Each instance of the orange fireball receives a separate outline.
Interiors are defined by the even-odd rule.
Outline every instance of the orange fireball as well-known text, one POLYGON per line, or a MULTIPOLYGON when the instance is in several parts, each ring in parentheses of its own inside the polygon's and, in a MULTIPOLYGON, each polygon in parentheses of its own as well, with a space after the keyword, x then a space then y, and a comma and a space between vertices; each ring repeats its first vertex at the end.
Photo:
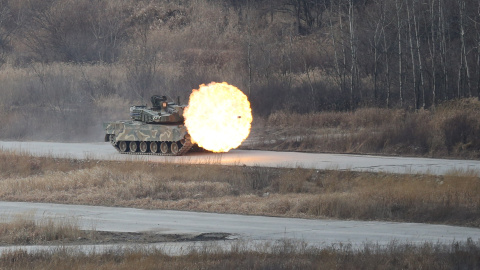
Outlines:
POLYGON ((184 110, 185 124, 193 142, 206 149, 215 152, 226 152, 239 146, 248 136, 250 132, 252 117, 250 105, 246 95, 240 90, 234 86, 230 85, 225 82, 221 83, 213 82, 207 85, 201 84, 198 90, 194 89, 190 96, 188 107, 184 110))

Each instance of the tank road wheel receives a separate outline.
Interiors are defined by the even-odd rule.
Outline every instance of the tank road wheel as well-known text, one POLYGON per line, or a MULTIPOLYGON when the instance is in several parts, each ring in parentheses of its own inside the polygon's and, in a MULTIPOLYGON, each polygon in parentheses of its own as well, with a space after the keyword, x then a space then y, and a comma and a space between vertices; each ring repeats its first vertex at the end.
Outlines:
POLYGON ((171 151, 174 155, 178 154, 179 150, 178 144, 176 142, 172 142, 171 147, 171 151))
POLYGON ((126 152, 128 147, 127 144, 127 142, 125 141, 121 141, 119 144, 119 150, 122 152, 126 152))
POLYGON ((161 142, 160 146, 160 150, 162 154, 164 154, 168 153, 169 148, 167 143, 165 142, 161 142))
POLYGON ((115 146, 116 144, 115 139, 115 135, 114 134, 110 134, 109 136, 109 140, 111 144, 111 145, 115 146))
POLYGON ((152 153, 157 153, 158 151, 158 146, 157 142, 150 142, 150 149, 152 153))
POLYGON ((129 144, 130 153, 131 152, 137 152, 138 148, 138 145, 136 141, 131 141, 129 144))
POLYGON ((148 143, 144 141, 142 141, 139 146, 140 150, 142 153, 146 153, 148 150, 148 143))

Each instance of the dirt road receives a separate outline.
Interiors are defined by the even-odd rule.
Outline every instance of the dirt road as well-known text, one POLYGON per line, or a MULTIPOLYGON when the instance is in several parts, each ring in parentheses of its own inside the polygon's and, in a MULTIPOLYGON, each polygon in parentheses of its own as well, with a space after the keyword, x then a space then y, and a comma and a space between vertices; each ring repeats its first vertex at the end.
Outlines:
POLYGON ((208 164, 237 165, 273 167, 295 167, 360 171, 371 171, 380 172, 434 174, 442 175, 455 171, 463 171, 472 170, 480 172, 480 161, 400 157, 394 157, 359 155, 310 153, 262 151, 252 150, 232 150, 227 153, 188 153, 184 156, 176 157, 120 155, 109 143, 64 143, 42 142, 10 142, 0 141, 0 149, 26 152, 41 156, 48 155, 59 157, 83 158, 113 160, 141 160, 153 162, 193 163, 208 164))
POLYGON ((53 217, 58 218, 74 218, 78 220, 81 228, 88 230, 93 228, 98 231, 123 232, 146 232, 162 234, 201 235, 210 234, 214 235, 223 233, 232 239, 256 242, 286 240, 298 240, 313 246, 328 246, 339 243, 350 244, 360 246, 365 243, 372 243, 385 245, 395 240, 399 243, 422 243, 426 242, 450 244, 454 241, 464 241, 470 238, 475 241, 480 241, 480 229, 454 226, 411 223, 364 221, 321 220, 237 215, 165 210, 150 210, 127 208, 73 205, 15 202, 0 202, 0 216, 7 216, 34 211, 37 219, 53 217))

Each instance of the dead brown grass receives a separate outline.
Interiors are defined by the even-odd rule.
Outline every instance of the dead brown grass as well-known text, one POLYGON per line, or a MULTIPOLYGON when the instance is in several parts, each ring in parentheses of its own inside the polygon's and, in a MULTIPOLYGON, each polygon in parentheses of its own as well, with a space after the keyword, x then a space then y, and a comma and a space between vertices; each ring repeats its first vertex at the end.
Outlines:
POLYGON ((87 236, 87 232, 80 230, 78 223, 74 218, 64 218, 62 219, 46 218, 35 220, 34 215, 36 213, 25 213, 21 214, 18 214, 11 217, 6 216, 2 216, 2 220, 0 220, 0 243, 3 245, 17 245, 40 244, 59 241, 72 241, 87 236))
POLYGON ((5 152, 0 150, 0 179, 15 177, 25 177, 35 175, 41 175, 50 171, 57 171, 66 172, 86 168, 93 166, 95 162, 88 160, 65 159, 61 159, 46 157, 36 157, 21 153, 13 153, 6 151, 5 152))
POLYGON ((257 149, 322 152, 362 153, 372 153, 390 155, 403 155, 441 157, 454 157, 474 159, 480 158, 480 140, 477 135, 480 131, 480 101, 475 98, 471 98, 444 103, 433 110, 419 110, 414 112, 403 110, 372 108, 359 109, 353 112, 324 112, 305 114, 292 113, 281 111, 272 114, 264 120, 254 122, 254 132, 250 144, 246 144, 243 148, 253 148, 257 149))
POLYGON ((116 249, 100 254, 87 254, 69 249, 62 249, 32 253, 20 250, 5 252, 0 257, 0 268, 4 269, 436 269, 478 269, 480 265, 480 244, 469 240, 465 243, 453 243, 449 245, 433 244, 415 245, 391 243, 387 247, 371 244, 366 244, 362 247, 355 249, 348 245, 344 245, 322 248, 310 248, 298 243, 286 241, 279 241, 271 244, 268 250, 264 247, 260 247, 255 250, 247 250, 240 245, 229 251, 220 251, 212 252, 192 251, 185 255, 179 256, 167 256, 162 250, 137 248, 123 249, 116 249))
POLYGON ((0 152, 0 200, 138 207, 152 209, 169 209, 293 217, 354 219, 365 220, 385 220, 442 223, 480 227, 480 179, 477 172, 457 172, 444 176, 420 175, 401 175, 381 173, 366 173, 346 171, 320 171, 316 170, 208 165, 192 165, 140 162, 81 161, 66 159, 40 158, 5 152, 0 152))

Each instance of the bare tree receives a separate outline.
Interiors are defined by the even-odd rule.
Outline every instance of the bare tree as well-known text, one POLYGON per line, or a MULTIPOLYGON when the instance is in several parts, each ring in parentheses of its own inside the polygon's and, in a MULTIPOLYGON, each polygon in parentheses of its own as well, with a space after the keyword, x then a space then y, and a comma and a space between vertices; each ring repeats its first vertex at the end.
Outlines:
POLYGON ((354 7, 353 0, 349 0, 349 4, 348 8, 349 12, 349 22, 350 44, 351 59, 350 74, 350 109, 354 110, 355 106, 354 94, 356 86, 357 70, 357 57, 356 53, 357 47, 355 33, 355 24, 354 7))
MULTIPOLYGON (((414 12, 413 17, 415 30, 416 44, 416 48, 418 59, 419 70, 420 76, 420 87, 422 94, 422 108, 425 108, 425 94, 424 77, 423 73, 424 73, 422 61, 421 48, 420 38, 419 33, 419 24, 417 21, 417 17, 414 12)), ((415 2, 418 0, 414 0, 415 2)))
MULTIPOLYGON (((341 43, 340 45, 342 49, 342 90, 346 92, 347 90, 346 82, 347 66, 347 52, 346 47, 347 49, 347 44, 344 37, 343 38, 344 32, 343 14, 342 9, 343 5, 342 1, 339 1, 338 6, 338 14, 340 29, 341 39, 341 43)), ((353 104, 349 104, 349 108, 352 108, 353 104)))
POLYGON ((411 13, 415 13, 415 0, 413 0, 411 5, 407 4, 406 11, 407 9, 408 25, 408 34, 409 40, 412 70, 413 88, 414 101, 415 109, 419 108, 418 107, 418 103, 417 84, 416 64, 415 57, 413 43, 412 39, 413 39, 412 35, 413 35, 412 29, 413 19, 411 15, 411 13))
POLYGON ((18 28, 18 26, 14 20, 10 9, 8 3, 8 1, 4 0, 0 0, 0 68, 4 64, 7 52, 11 46, 10 42, 12 36, 18 28))
POLYGON ((476 72, 477 80, 477 98, 480 99, 480 2, 478 2, 477 11, 474 21, 476 36, 477 57, 476 68, 477 74, 476 72))
POLYGON ((439 10, 440 32, 441 40, 440 44, 441 56, 441 63, 443 74, 443 90, 444 94, 443 99, 447 101, 448 95, 448 75, 449 75, 447 71, 447 56, 446 29, 445 10, 445 6, 444 1, 446 0, 439 0, 439 10))
POLYGON ((330 37, 331 38, 334 55, 334 65, 336 74, 339 78, 340 92, 343 92, 343 80, 342 82, 343 75, 341 72, 339 64, 338 54, 337 49, 337 39, 334 32, 333 19, 331 18, 335 15, 333 9, 334 5, 330 5, 329 23, 330 37))
POLYGON ((465 38, 465 0, 461 0, 458 4, 459 4, 459 12, 460 20, 459 24, 460 30, 460 40, 461 44, 460 49, 460 66, 458 76, 458 95, 459 97, 464 95, 464 91, 465 87, 467 87, 468 92, 468 96, 471 97, 472 93, 471 94, 470 76, 469 67, 467 59, 467 54, 465 38), (462 89, 462 94, 460 93, 462 89), (465 85, 466 80, 466 86, 465 85))
POLYGON ((120 49, 127 39, 127 27, 126 23, 127 15, 123 11, 124 7, 120 4, 116 3, 114 4, 105 1, 97 3, 97 8, 103 11, 100 13, 91 13, 87 14, 90 25, 91 33, 93 35, 94 45, 93 43, 94 49, 97 53, 97 59, 100 61, 109 63, 117 61, 120 53, 120 49))
POLYGON ((343 95, 347 90, 346 78, 347 74, 347 54, 345 41, 344 34, 344 22, 342 8, 343 4, 342 1, 338 1, 336 5, 333 2, 330 6, 329 11, 329 22, 330 38, 332 43, 334 60, 334 67, 336 78, 337 84, 339 88, 339 95, 343 95), (337 31, 338 28, 341 31, 337 31))
POLYGON ((375 25, 375 30, 373 39, 372 46, 374 49, 374 101, 375 105, 377 105, 378 99, 378 75, 379 71, 378 70, 379 60, 381 56, 380 52, 379 51, 379 45, 382 31, 381 30, 381 26, 384 22, 382 20, 383 17, 380 16, 380 18, 375 25))
POLYGON ((401 11, 402 7, 399 2, 399 0, 395 0, 395 4, 397 19, 397 34, 398 40, 397 38, 398 46, 398 70, 399 92, 399 96, 400 106, 403 107, 403 76, 402 57, 403 59, 402 52, 402 32, 401 15, 401 11))
POLYGON ((251 21, 252 21, 251 17, 250 0, 247 0, 246 15, 246 23, 247 27, 246 31, 247 36, 246 40, 247 44, 247 58, 248 78, 248 85, 247 83, 248 91, 248 97, 251 97, 252 79, 252 73, 253 69, 252 62, 252 52, 251 54, 252 46, 252 36, 251 21))
MULTIPOLYGON (((375 1, 376 11, 370 15, 372 18, 375 30, 371 39, 371 45, 370 45, 373 49, 373 56, 374 65, 373 69, 374 91, 374 104, 379 106, 379 98, 381 94, 379 86, 379 81, 383 72, 388 72, 389 70, 388 55, 386 55, 387 50, 386 47, 386 38, 387 40, 385 29, 392 23, 386 17, 388 2, 381 0, 375 1)), ((383 86, 386 91, 387 96, 389 96, 389 87, 387 82, 383 86)))
POLYGON ((386 107, 390 109, 390 105, 391 99, 390 101, 391 90, 390 71, 390 57, 388 51, 389 51, 389 47, 387 42, 387 38, 385 34, 385 29, 386 28, 382 27, 383 37, 383 47, 385 59, 385 71, 386 91, 386 107))
MULTIPOLYGON (((435 4, 435 0, 432 0, 431 3, 430 7, 430 11, 431 37, 431 43, 429 47, 430 49, 431 60, 432 78, 432 103, 432 107, 435 107, 436 97, 437 93, 436 88, 436 59, 437 43, 438 43, 435 32, 436 34, 435 20, 436 22, 435 15, 436 17, 435 11, 436 13, 435 4)), ((423 102, 423 106, 425 107, 425 99, 423 102)))
POLYGON ((25 25, 22 29, 22 35, 19 40, 32 51, 38 60, 43 62, 60 61, 79 63, 84 62, 114 62, 117 58, 121 43, 126 40, 126 27, 124 23, 128 14, 123 11, 121 4, 111 5, 105 0, 94 1, 90 0, 65 0, 53 1, 25 1, 27 16, 25 25))
POLYGON ((283 6, 295 17, 298 31, 299 34, 304 35, 310 34, 312 30, 316 27, 322 27, 322 18, 323 14, 327 9, 331 1, 325 0, 285 0, 283 6))
POLYGON ((157 52, 158 54, 159 49, 155 44, 151 44, 150 39, 149 23, 147 22, 139 21, 134 34, 136 42, 129 47, 127 52, 128 56, 126 59, 126 65, 128 73, 128 77, 133 90, 137 97, 139 97, 144 103, 147 99, 147 96, 153 87, 158 64, 157 52))
POLYGON ((0 7, 0 68, 4 62, 5 56, 5 52, 9 42, 8 43, 9 34, 4 28, 4 22, 9 14, 9 11, 7 6, 2 6, 4 7, 0 7))

